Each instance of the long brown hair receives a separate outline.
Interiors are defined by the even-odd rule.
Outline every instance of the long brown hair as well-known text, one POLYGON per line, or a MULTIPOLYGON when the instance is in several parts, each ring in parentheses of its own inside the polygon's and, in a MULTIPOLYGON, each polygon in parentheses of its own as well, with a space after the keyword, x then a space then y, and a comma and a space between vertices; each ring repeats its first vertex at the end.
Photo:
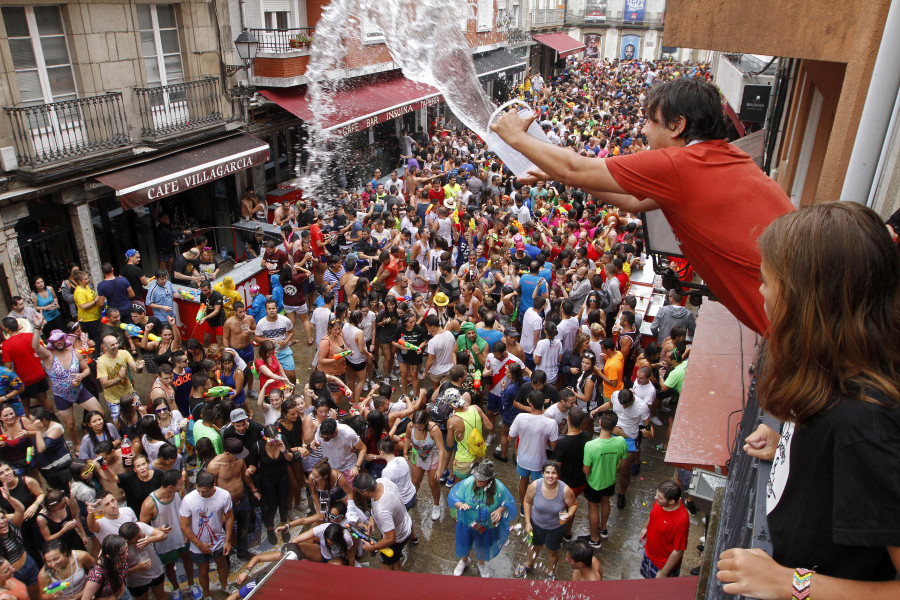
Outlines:
POLYGON ((759 400, 762 407, 776 417, 798 423, 828 408, 838 394, 865 401, 876 402, 871 393, 878 390, 896 403, 900 403, 900 270, 900 252, 892 242, 878 215, 866 207, 850 202, 832 202, 815 205, 778 217, 758 239, 766 272, 774 278, 778 298, 770 309, 772 313, 759 387, 759 400))

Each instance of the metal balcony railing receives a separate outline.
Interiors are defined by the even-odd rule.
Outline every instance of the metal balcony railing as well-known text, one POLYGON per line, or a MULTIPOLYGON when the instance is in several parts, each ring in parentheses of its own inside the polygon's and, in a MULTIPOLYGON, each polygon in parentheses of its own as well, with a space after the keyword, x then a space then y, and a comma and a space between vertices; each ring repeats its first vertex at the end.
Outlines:
POLYGON ((133 87, 142 121, 141 138, 147 140, 154 140, 208 127, 225 122, 221 111, 218 86, 218 78, 210 76, 198 80, 151 87, 133 87))
POLYGON ((13 135, 20 167, 36 169, 118 149, 133 144, 126 119, 122 92, 109 92, 101 95, 23 107, 3 107, 11 121, 13 135))
POLYGON ((565 9, 537 9, 531 12, 531 28, 561 26, 565 23, 565 9))
POLYGON ((566 11, 564 19, 565 25, 570 26, 593 25, 611 27, 618 27, 642 29, 663 29, 665 22, 665 13, 645 13, 644 17, 641 21, 630 20, 630 15, 626 15, 621 12, 607 13, 605 19, 597 16, 588 11, 566 11))
POLYGON ((288 29, 250 29, 251 33, 259 40, 258 52, 282 53, 307 48, 309 42, 304 40, 311 40, 316 28, 290 28, 288 29))

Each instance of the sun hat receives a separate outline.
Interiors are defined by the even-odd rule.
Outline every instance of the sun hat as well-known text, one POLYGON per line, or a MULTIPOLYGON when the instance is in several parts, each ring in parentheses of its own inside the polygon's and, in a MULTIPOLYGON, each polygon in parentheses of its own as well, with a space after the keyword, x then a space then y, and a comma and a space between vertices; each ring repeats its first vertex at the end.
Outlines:
POLYGON ((438 306, 445 306, 449 304, 449 297, 442 292, 439 292, 434 295, 433 299, 433 303, 438 306))

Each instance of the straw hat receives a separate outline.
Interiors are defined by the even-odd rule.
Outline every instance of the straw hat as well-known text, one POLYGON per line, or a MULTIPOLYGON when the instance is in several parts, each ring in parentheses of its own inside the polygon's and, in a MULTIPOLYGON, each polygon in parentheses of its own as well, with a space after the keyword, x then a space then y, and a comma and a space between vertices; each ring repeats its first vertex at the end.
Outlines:
POLYGON ((439 292, 434 295, 433 299, 433 303, 438 306, 447 306, 449 303, 449 297, 442 292, 439 292))

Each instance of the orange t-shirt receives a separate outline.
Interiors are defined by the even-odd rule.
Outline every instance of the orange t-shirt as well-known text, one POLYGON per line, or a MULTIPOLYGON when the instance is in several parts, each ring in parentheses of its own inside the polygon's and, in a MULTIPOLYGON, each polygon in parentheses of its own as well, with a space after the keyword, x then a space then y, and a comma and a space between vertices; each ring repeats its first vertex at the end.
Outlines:
POLYGON ((616 351, 612 357, 607 358, 602 370, 604 377, 613 380, 618 380, 617 386, 612 386, 603 381, 603 395, 607 400, 611 399, 613 393, 624 388, 623 373, 624 375, 624 356, 620 351, 616 351))
POLYGON ((761 258, 756 239, 774 219, 795 209, 784 191, 754 163, 747 154, 721 139, 684 146, 642 152, 607 160, 607 166, 615 181, 627 192, 639 198, 650 198, 658 203, 677 237, 684 254, 716 297, 743 323, 758 333, 764 333, 768 324, 759 290, 761 258))
MULTIPOLYGON (((333 354, 338 354, 346 349, 342 334, 340 335, 338 344, 336 345, 331 342, 330 338, 326 334, 319 343, 319 358, 333 358, 333 354)), ((343 376, 346 370, 346 358, 340 358, 340 359, 326 365, 319 362, 318 369, 326 374, 338 377, 343 376)))

